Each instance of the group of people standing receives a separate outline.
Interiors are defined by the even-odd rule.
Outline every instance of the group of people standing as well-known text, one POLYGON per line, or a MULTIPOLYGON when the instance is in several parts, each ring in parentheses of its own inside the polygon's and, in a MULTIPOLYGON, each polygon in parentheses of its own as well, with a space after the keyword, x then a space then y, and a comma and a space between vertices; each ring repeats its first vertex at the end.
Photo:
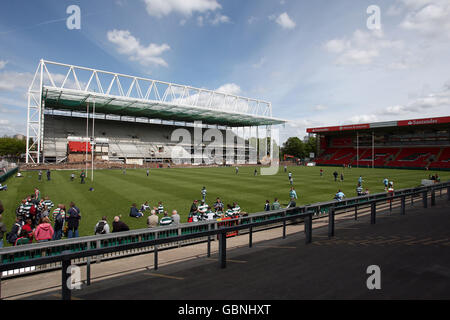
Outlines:
POLYGON ((18 245, 32 243, 33 241, 42 242, 53 240, 59 240, 65 235, 69 238, 74 238, 79 236, 78 229, 81 216, 80 209, 76 206, 74 202, 71 202, 67 211, 65 204, 60 204, 52 211, 54 204, 47 196, 42 199, 39 189, 35 188, 34 193, 26 197, 17 208, 15 221, 10 231, 6 236, 6 240, 13 245, 18 245))

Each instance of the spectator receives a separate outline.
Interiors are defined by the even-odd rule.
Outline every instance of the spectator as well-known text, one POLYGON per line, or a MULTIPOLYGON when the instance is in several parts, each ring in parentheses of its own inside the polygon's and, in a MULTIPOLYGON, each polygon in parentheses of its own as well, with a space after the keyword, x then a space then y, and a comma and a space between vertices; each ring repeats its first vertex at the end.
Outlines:
POLYGON ((208 209, 206 213, 206 220, 211 221, 216 219, 217 217, 217 215, 212 211, 210 207, 208 207, 208 209))
POLYGON ((364 195, 363 188, 359 182, 358 185, 356 189, 357 196, 361 196, 364 195))
POLYGON ((43 242, 50 241, 54 235, 54 231, 50 223, 50 219, 46 217, 42 219, 42 223, 40 224, 36 227, 34 235, 37 242, 43 242))
POLYGON ((143 203, 141 207, 141 212, 143 212, 150 209, 150 207, 148 203, 148 201, 145 201, 144 205, 143 203))
POLYGON ((22 229, 22 233, 24 230, 29 239, 30 237, 31 242, 33 238, 33 232, 32 221, 29 217, 26 221, 25 225, 23 225, 22 229))
POLYGON ((39 189, 37 188, 35 188, 34 191, 35 200, 38 202, 36 203, 40 202, 41 198, 41 194, 39 189))
POLYGON ((110 233, 110 228, 107 222, 107 217, 103 215, 102 220, 98 221, 96 225, 95 226, 94 233, 95 235, 102 234, 106 234, 110 233))
POLYGON ((50 174, 51 176, 51 173, 49 169, 48 168, 46 173, 47 175, 47 180, 50 181, 51 179, 50 174))
POLYGON ((171 217, 169 217, 167 211, 166 212, 165 210, 164 215, 160 220, 159 224, 161 225, 159 226, 167 226, 173 223, 173 221, 171 217))
POLYGON ((38 180, 41 181, 42 177, 42 170, 39 170, 38 175, 38 180))
POLYGON ((342 182, 344 181, 344 177, 343 173, 341 173, 340 178, 342 182))
POLYGON ((189 216, 191 216, 191 217, 197 214, 198 213, 198 209, 197 204, 198 204, 198 200, 194 200, 192 205, 191 206, 189 216))
POLYGON ((32 237, 30 240, 28 232, 26 230, 22 229, 20 234, 18 238, 16 240, 14 244, 14 246, 23 245, 28 244, 32 242, 32 237))
POLYGON ((150 228, 158 226, 158 223, 159 219, 157 215, 156 216, 156 211, 153 209, 152 209, 150 214, 148 218, 147 217, 147 222, 148 228, 150 228))
POLYGON ((71 181, 74 181, 75 177, 75 175, 72 171, 70 178, 71 181))
POLYGON ((112 226, 113 224, 113 229, 112 231, 113 233, 118 232, 128 231, 129 229, 129 228, 124 222, 120 221, 120 217, 119 216, 115 216, 114 219, 112 226))
POLYGON ((81 182, 79 183, 84 184, 85 184, 85 180, 86 174, 84 170, 83 170, 80 175, 81 182))
POLYGON ((387 191, 389 183, 389 181, 386 177, 383 181, 385 191, 387 191))
POLYGON ((138 210, 136 206, 136 203, 133 203, 130 209, 130 214, 129 212, 130 217, 139 218, 143 216, 143 213, 138 210))
POLYGON ((173 224, 175 225, 179 225, 180 223, 180 217, 177 211, 178 210, 173 210, 172 213, 173 224))
POLYGON ((271 209, 270 201, 268 200, 267 199, 264 207, 264 211, 270 211, 271 209))
MULTIPOLYGON (((53 236, 53 240, 60 240, 62 237, 63 233, 63 229, 65 221, 66 214, 65 211, 65 207, 63 204, 59 204, 57 208, 53 211, 54 231, 53 236)), ((41 220, 43 221, 46 219, 44 218, 41 220)))
POLYGON ((164 207, 161 201, 159 202, 158 203, 157 213, 159 214, 163 214, 164 212, 164 207))
POLYGON ((2 248, 4 244, 3 240, 4 236, 4 235, 7 231, 6 225, 4 224, 2 220, 3 220, 1 212, 3 212, 3 209, 0 201, 0 248, 2 248))
POLYGON ((7 190, 7 185, 3 185, 3 187, 1 183, 0 184, 0 191, 6 190, 5 191, 7 190))
POLYGON ((345 196, 345 194, 339 189, 334 198, 335 200, 342 201, 345 196))
POLYGON ((216 213, 222 213, 223 211, 224 205, 222 201, 219 199, 221 198, 217 198, 215 203, 214 204, 214 209, 216 213))
POLYGON ((205 214, 208 208, 208 205, 204 202, 206 201, 202 201, 200 205, 198 207, 198 213, 202 214, 201 215, 205 214))
POLYGON ((279 203, 277 198, 275 198, 273 203, 271 207, 272 210, 276 210, 281 209, 281 207, 280 203, 279 203))
POLYGON ((79 221, 81 218, 80 210, 79 208, 75 206, 74 202, 70 202, 70 207, 67 213, 66 218, 68 229, 68 238, 74 238, 79 237, 78 229, 79 225, 79 221))
POLYGON ((370 193, 369 189, 367 187, 364 192, 364 195, 369 195, 370 193))
POLYGON ((292 197, 287 207, 288 208, 292 208, 296 207, 296 204, 295 199, 296 198, 292 197))
POLYGON ((20 217, 16 217, 15 222, 11 229, 11 230, 6 236, 6 240, 12 245, 14 245, 21 232, 23 224, 22 220, 20 217))

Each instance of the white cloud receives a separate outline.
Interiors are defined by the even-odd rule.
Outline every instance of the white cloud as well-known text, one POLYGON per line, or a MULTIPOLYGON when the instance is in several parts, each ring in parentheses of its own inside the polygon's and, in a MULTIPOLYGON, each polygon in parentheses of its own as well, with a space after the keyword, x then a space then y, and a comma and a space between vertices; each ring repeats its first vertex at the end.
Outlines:
POLYGON ((149 15, 154 16, 160 18, 168 15, 174 12, 186 16, 191 16, 195 12, 204 13, 210 11, 214 11, 218 9, 221 9, 221 5, 215 0, 144 0, 146 4, 146 9, 149 15))
POLYGON ((421 0, 423 1, 415 0, 402 0, 406 7, 410 9, 406 16, 402 22, 401 27, 407 30, 416 31, 423 35, 431 37, 437 37, 442 35, 450 37, 450 1, 446 0, 421 0))
POLYGON ((3 60, 0 60, 0 70, 3 69, 8 62, 3 60))
POLYGON ((317 111, 322 111, 327 109, 327 107, 323 105, 317 105, 312 108, 317 111))
MULTIPOLYGON (((296 27, 296 23, 292 20, 286 12, 285 12, 281 14, 275 19, 275 22, 280 25, 283 29, 292 29, 296 27)), ((270 16, 269 19, 272 20, 274 19, 274 16, 270 16)))
POLYGON ((346 123, 348 122, 352 124, 365 123, 375 122, 378 121, 378 117, 376 115, 372 114, 365 114, 361 115, 356 115, 350 118, 349 121, 344 122, 346 123))
POLYGON ((258 69, 262 67, 266 62, 266 58, 264 57, 262 57, 257 63, 253 64, 252 65, 253 68, 258 69))
POLYGON ((214 18, 210 20, 210 23, 213 25, 217 25, 223 23, 228 23, 230 22, 230 18, 227 16, 220 14, 216 14, 214 18))
POLYGON ((33 74, 29 73, 23 73, 11 71, 4 71, 0 73, 0 91, 4 90, 5 91, 13 91, 19 89, 28 88, 31 83, 33 78, 33 74))
POLYGON ((139 40, 132 35, 128 30, 117 30, 115 29, 111 31, 108 31, 107 36, 108 40, 112 43, 116 44, 117 46, 116 50, 121 54, 129 56, 129 60, 136 61, 145 66, 154 65, 158 65, 167 67, 168 65, 164 59, 160 57, 164 51, 170 50, 170 46, 166 44, 159 45, 151 43, 147 46, 141 45, 139 40))
POLYGON ((259 19, 253 16, 250 16, 247 21, 247 23, 251 25, 252 24, 259 19))
POLYGON ((235 95, 239 95, 241 93, 241 89, 237 84, 233 83, 228 83, 226 84, 225 84, 216 89, 215 91, 227 94, 235 95))
POLYGON ((398 105, 390 106, 378 112, 381 115, 393 115, 395 116, 411 114, 420 114, 429 111, 448 110, 450 107, 450 83, 445 83, 443 90, 420 97, 413 100, 404 105, 398 105))
POLYGON ((327 51, 338 55, 335 61, 336 64, 341 65, 367 65, 372 63, 376 58, 380 56, 383 50, 388 49, 403 49, 403 41, 389 40, 385 38, 384 33, 380 30, 375 30, 366 32, 358 29, 353 33, 351 38, 335 39, 330 40, 325 43, 324 47, 327 51))

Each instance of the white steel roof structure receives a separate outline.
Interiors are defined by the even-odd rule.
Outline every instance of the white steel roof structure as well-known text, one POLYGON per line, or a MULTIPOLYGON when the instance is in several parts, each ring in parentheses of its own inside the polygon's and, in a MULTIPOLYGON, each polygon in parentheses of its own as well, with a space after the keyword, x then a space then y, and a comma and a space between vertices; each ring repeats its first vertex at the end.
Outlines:
POLYGON ((27 140, 26 163, 30 161, 40 163, 43 143, 44 110, 49 109, 82 112, 89 112, 89 105, 95 104, 95 113, 154 119, 190 122, 201 121, 206 124, 219 125, 230 127, 253 127, 283 124, 287 121, 272 117, 272 108, 270 102, 238 96, 217 91, 193 87, 111 72, 48 61, 41 59, 28 92, 27 140), (29 142, 32 137, 33 143, 29 142))

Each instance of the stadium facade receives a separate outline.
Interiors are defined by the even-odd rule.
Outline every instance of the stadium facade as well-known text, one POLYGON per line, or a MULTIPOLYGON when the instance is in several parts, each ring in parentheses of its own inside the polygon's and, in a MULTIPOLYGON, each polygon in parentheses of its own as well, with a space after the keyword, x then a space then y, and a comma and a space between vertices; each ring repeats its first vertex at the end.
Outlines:
POLYGON ((287 121, 272 117, 272 107, 270 102, 238 96, 221 92, 77 66, 41 60, 37 68, 28 92, 27 137, 26 162, 39 164, 45 162, 76 162, 91 159, 102 161, 138 164, 173 160, 174 156, 183 163, 255 163, 272 151, 275 140, 267 138, 272 136, 272 127, 283 124, 287 121), (259 140, 270 141, 270 146, 266 148, 257 147, 259 140), (208 150, 208 142, 213 142, 214 150, 208 150), (207 134, 209 129, 214 129, 215 134, 207 134))
POLYGON ((450 116, 442 117, 417 119, 369 123, 328 127, 312 128, 307 129, 307 134, 315 134, 317 138, 318 156, 315 161, 317 165, 339 166, 348 165, 359 167, 427 169, 440 170, 450 170, 450 116))

